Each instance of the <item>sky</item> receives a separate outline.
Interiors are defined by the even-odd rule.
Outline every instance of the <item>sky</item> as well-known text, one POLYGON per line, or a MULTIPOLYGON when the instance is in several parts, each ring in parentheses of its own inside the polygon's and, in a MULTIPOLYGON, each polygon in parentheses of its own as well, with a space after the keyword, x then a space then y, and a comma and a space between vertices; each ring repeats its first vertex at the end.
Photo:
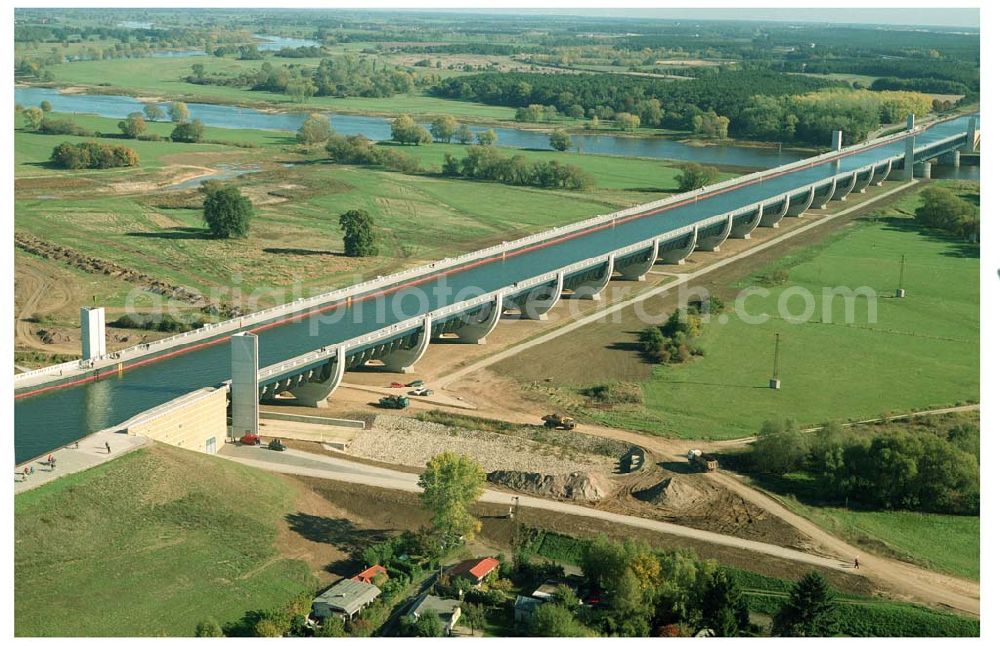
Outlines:
POLYGON ((783 8, 721 9, 660 9, 630 8, 612 9, 586 8, 562 9, 549 8, 534 10, 525 8, 505 10, 481 10, 485 12, 498 13, 516 12, 522 14, 535 13, 626 18, 678 19, 683 20, 732 20, 802 22, 950 27, 955 28, 978 28, 980 23, 979 8, 899 8, 870 9, 857 7, 835 8, 783 8))

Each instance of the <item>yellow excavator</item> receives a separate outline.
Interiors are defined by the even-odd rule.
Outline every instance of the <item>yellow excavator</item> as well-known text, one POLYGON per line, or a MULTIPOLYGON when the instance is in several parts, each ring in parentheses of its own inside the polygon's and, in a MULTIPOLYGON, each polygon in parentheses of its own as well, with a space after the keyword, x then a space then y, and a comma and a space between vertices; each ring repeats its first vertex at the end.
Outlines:
POLYGON ((555 413, 544 416, 541 418, 546 428, 560 429, 565 430, 572 430, 577 426, 574 418, 555 413))

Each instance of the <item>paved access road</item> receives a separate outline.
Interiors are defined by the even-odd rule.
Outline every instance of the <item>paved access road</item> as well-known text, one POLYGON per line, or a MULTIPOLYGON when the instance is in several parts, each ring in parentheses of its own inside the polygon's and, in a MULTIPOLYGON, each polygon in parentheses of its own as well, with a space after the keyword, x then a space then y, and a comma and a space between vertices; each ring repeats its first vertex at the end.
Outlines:
MULTIPOLYGON (((427 277, 423 282, 381 292, 394 291, 395 308, 379 298, 355 299, 337 310, 336 321, 329 313, 321 317, 307 317, 264 329, 250 328, 260 335, 259 361, 262 367, 279 363, 319 348, 360 336, 435 309, 542 275, 575 262, 604 255, 624 247, 795 189, 903 153, 904 143, 900 140, 852 152, 837 161, 798 169, 716 194, 709 190, 696 202, 673 207, 665 207, 619 225, 568 238, 487 263, 427 277)), ((229 377, 229 346, 224 337, 219 343, 198 345, 156 361, 101 380, 15 399, 15 461, 23 461, 71 441, 122 422, 146 410, 197 389, 217 385, 229 377)), ((962 118, 934 125, 918 135, 918 146, 965 132, 968 119, 962 118)))

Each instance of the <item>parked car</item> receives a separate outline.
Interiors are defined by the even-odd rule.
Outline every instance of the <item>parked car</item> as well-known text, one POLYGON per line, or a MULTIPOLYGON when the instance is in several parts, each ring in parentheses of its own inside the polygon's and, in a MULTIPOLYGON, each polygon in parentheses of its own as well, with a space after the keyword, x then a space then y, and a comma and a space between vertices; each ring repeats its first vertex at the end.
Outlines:
POLYGON ((392 382, 389 387, 392 388, 401 388, 408 387, 404 384, 399 382, 392 382))
POLYGON ((414 388, 418 388, 424 386, 424 381, 419 379, 410 382, 406 384, 407 387, 414 388))
POLYGON ((434 391, 426 387, 419 387, 409 392, 410 395, 421 396, 429 396, 434 394, 434 391))
POLYGON ((251 433, 247 433, 240 438, 240 443, 244 445, 256 446, 261 444, 260 436, 251 433))

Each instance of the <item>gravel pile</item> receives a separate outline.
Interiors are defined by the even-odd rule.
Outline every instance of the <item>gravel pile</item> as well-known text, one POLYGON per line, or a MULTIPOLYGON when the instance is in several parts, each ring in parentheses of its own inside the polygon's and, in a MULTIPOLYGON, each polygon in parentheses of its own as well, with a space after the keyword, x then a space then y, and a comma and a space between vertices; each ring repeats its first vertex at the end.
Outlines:
POLYGON ((351 455, 384 462, 412 466, 423 466, 432 457, 442 452, 449 451, 473 457, 487 472, 502 470, 535 472, 549 474, 562 474, 588 470, 611 471, 617 462, 608 457, 579 455, 563 456, 566 450, 533 441, 492 432, 454 428, 440 424, 403 417, 377 415, 368 429, 359 432, 346 451, 351 455))

